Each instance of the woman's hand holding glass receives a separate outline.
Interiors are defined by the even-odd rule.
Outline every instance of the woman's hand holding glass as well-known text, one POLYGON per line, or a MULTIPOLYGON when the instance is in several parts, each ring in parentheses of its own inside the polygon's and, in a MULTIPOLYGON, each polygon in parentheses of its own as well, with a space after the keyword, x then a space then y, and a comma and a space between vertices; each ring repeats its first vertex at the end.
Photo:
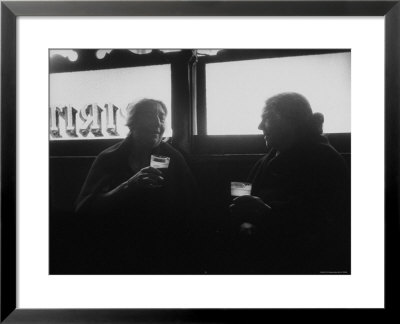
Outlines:
POLYGON ((271 211, 271 207, 266 204, 262 199, 256 196, 246 195, 235 198, 230 206, 230 210, 233 215, 243 216, 252 214, 253 215, 257 215, 261 217, 267 215, 271 211))
POLYGON ((229 206, 230 212, 233 217, 235 222, 239 225, 240 232, 244 232, 250 235, 253 233, 254 229, 260 225, 271 212, 271 207, 265 203, 262 199, 256 196, 244 195, 234 199, 232 204, 229 206))
POLYGON ((125 183, 125 187, 130 189, 133 188, 137 189, 144 188, 148 189, 149 188, 159 188, 163 186, 165 180, 162 174, 158 169, 157 169, 150 166, 143 168, 134 175, 125 183))

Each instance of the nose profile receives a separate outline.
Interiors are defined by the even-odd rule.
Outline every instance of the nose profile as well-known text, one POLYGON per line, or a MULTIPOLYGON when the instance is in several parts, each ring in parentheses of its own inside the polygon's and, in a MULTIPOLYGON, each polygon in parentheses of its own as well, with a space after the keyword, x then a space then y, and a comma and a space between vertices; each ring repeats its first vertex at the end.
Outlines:
POLYGON ((162 123, 163 124, 162 120, 160 116, 157 116, 157 123, 158 127, 161 127, 162 123))

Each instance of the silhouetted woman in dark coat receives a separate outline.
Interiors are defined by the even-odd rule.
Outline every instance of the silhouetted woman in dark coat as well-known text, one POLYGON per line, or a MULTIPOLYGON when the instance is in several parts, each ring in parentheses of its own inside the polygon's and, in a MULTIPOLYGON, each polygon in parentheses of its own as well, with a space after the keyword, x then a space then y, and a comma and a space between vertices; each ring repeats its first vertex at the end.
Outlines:
POLYGON ((193 177, 182 155, 170 145, 162 141, 165 129, 166 107, 162 102, 150 99, 144 99, 128 107, 127 127, 131 130, 126 139, 102 152, 94 162, 77 201, 76 208, 84 228, 87 232, 86 243, 86 257, 90 269, 97 268, 99 273, 186 273, 191 271, 188 261, 193 253, 189 248, 190 230, 195 204, 195 185, 193 177), (170 157, 169 167, 162 172, 150 166, 150 158, 152 154, 170 157))
POLYGON ((243 253, 237 259, 238 267, 245 272, 278 273, 350 273, 350 194, 349 175, 345 161, 322 134, 323 115, 312 111, 309 103, 305 97, 296 93, 281 93, 267 100, 261 116, 262 120, 258 128, 263 132, 269 153, 257 162, 250 174, 248 181, 252 183, 252 196, 237 197, 231 207, 232 213, 238 223, 241 232, 239 246, 243 253))

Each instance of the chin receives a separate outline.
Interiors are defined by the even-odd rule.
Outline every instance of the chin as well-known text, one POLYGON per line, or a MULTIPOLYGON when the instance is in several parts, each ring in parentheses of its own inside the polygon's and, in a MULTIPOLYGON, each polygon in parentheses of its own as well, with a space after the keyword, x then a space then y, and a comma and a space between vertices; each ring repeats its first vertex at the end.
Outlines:
POLYGON ((161 141, 162 140, 162 136, 143 136, 138 140, 141 141, 143 143, 147 144, 149 146, 158 146, 158 145, 161 141))
POLYGON ((152 146, 154 148, 158 147, 160 145, 161 141, 156 141, 158 142, 154 142, 152 146))

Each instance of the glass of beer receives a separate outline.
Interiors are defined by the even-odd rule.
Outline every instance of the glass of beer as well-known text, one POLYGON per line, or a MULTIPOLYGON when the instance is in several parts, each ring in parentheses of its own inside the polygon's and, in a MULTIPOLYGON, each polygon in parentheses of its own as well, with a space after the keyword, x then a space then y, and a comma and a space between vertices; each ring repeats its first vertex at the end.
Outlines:
POLYGON ((231 196, 236 197, 247 195, 251 195, 252 184, 247 182, 231 182, 231 196))
POLYGON ((165 156, 155 155, 151 155, 150 165, 151 167, 159 169, 161 172, 166 173, 164 172, 168 169, 170 161, 170 158, 165 156))

